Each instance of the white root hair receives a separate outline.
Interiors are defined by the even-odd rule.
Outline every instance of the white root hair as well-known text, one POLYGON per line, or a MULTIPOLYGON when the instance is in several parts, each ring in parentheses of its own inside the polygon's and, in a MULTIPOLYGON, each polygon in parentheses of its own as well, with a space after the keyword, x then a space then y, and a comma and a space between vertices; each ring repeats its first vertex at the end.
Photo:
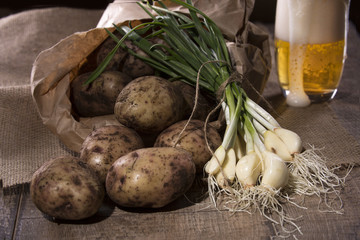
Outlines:
POLYGON ((208 176, 208 183, 210 200, 217 210, 227 210, 234 213, 239 212, 244 212, 249 214, 253 214, 258 211, 267 219, 273 224, 275 228, 279 228, 276 232, 276 237, 285 238, 296 232, 302 234, 299 226, 295 222, 301 217, 293 218, 288 216, 283 208, 282 203, 285 200, 296 206, 301 207, 294 202, 292 200, 286 193, 280 190, 269 189, 259 185, 253 186, 247 186, 245 187, 237 180, 230 186, 222 188, 217 184, 215 176, 208 176), (280 235, 285 234, 287 235, 280 235))
POLYGON ((343 205, 340 194, 341 190, 345 183, 346 178, 354 165, 349 165, 345 176, 341 177, 335 174, 335 171, 339 169, 340 167, 329 168, 326 164, 326 158, 322 155, 320 150, 311 146, 310 148, 299 154, 295 154, 294 159, 289 165, 290 176, 288 186, 296 195, 307 196, 315 195, 319 197, 319 204, 318 209, 322 212, 332 212, 340 214, 344 211, 342 209, 343 205), (321 209, 322 202, 326 209, 321 209))
MULTIPOLYGON (((296 233, 302 234, 301 229, 296 223, 301 217, 294 218, 289 216, 284 209, 283 204, 284 202, 302 209, 306 209, 304 202, 305 197, 314 195, 319 197, 318 211, 323 212, 331 212, 339 214, 343 214, 343 203, 340 194, 346 179, 354 165, 349 165, 343 178, 334 173, 341 168, 339 167, 328 168, 326 164, 326 158, 322 155, 320 150, 311 146, 310 148, 301 153, 295 154, 292 162, 288 163, 289 175, 288 184, 283 188, 277 190, 268 188, 257 184, 254 186, 243 186, 236 177, 234 183, 228 185, 224 187, 220 187, 213 175, 208 175, 208 191, 210 200, 217 210, 227 210, 234 213, 239 212, 244 212, 252 214, 258 211, 263 216, 271 222, 274 228, 275 235, 270 238, 287 238, 291 236, 296 238, 296 233), (295 201, 294 195, 300 197, 301 201, 295 201)), ((261 175, 257 181, 261 183, 261 175)))

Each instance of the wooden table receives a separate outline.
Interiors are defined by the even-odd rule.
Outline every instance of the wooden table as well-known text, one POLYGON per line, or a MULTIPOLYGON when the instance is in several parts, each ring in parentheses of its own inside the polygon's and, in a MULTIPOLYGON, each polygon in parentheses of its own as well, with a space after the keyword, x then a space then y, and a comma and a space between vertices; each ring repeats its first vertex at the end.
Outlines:
MULTIPOLYGON (((89 219, 77 222, 65 221, 55 221, 45 216, 35 207, 30 198, 27 184, 14 187, 12 194, 6 194, 0 191, 0 239, 124 239, 244 239, 267 239, 276 234, 272 224, 266 219, 258 214, 237 213, 233 214, 227 211, 219 211, 210 205, 207 200, 200 200, 207 186, 196 183, 186 196, 181 198, 162 209, 155 210, 133 209, 120 208, 107 198, 97 214, 89 219)), ((359 206, 360 186, 360 167, 355 167, 347 178, 345 187, 341 193, 345 211, 342 215, 331 213, 318 213, 318 198, 307 198, 305 204, 307 208, 300 211, 294 211, 287 203, 289 215, 302 217, 296 222, 301 228, 303 235, 296 234, 297 239, 360 239, 360 210, 359 206)), ((324 104, 336 113, 336 117, 344 128, 348 130, 354 139, 354 144, 360 144, 360 100, 359 96, 360 82, 360 76, 359 72, 360 62, 359 35, 352 26, 349 37, 348 58, 346 63, 342 82, 337 95, 333 101, 324 104)), ((273 74, 264 93, 266 97, 281 99, 281 94, 267 94, 269 89, 278 86, 273 74)), ((273 25, 263 25, 271 33, 273 32, 273 25)), ((56 9, 60 11, 64 9, 56 9)))
MULTIPOLYGON (((275 234, 272 225, 258 214, 237 213, 233 215, 228 212, 220 212, 203 204, 193 205, 183 198, 160 210, 135 211, 119 208, 110 201, 105 201, 104 205, 96 215, 89 220, 77 222, 53 221, 40 213, 33 204, 27 192, 22 188, 19 193, 8 196, 1 196, 1 217, 0 234, 1 239, 137 239, 241 239, 266 239, 275 234), (261 225, 261 232, 256 230, 261 225)), ((346 209, 350 206, 359 206, 360 180, 360 173, 359 168, 355 168, 347 181, 347 185, 342 195, 345 211, 343 215, 331 213, 317 213, 316 218, 312 217, 317 211, 317 200, 313 200, 307 203, 308 209, 302 212, 302 219, 298 222, 304 235, 297 235, 298 239, 359 239, 360 209, 357 207, 350 211, 346 209)), ((202 195, 198 192, 191 197, 196 197, 202 195)))

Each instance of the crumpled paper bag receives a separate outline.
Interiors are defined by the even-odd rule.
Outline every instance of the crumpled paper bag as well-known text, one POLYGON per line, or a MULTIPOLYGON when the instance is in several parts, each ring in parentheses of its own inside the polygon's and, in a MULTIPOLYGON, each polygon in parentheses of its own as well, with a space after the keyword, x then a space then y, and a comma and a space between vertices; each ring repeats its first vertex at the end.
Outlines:
MULTIPOLYGON (((115 24, 125 24, 129 21, 136 20, 145 20, 150 17, 138 6, 134 0, 116 0, 107 7, 96 28, 83 32, 77 32, 62 40, 52 47, 41 52, 34 62, 31 74, 31 92, 39 114, 44 124, 72 151, 79 152, 83 141, 93 128, 109 124, 119 124, 113 115, 77 119, 73 116, 69 88, 71 82, 77 75, 81 67, 88 62, 88 58, 95 49, 109 36, 104 29, 111 27, 115 24)), ((271 56, 268 35, 248 20, 256 1, 242 0, 194 0, 192 4, 214 20, 229 41, 228 48, 234 64, 237 71, 247 77, 256 90, 261 93, 269 76, 271 65, 271 56)), ((163 2, 171 9, 186 12, 187 10, 167 0, 163 2)))

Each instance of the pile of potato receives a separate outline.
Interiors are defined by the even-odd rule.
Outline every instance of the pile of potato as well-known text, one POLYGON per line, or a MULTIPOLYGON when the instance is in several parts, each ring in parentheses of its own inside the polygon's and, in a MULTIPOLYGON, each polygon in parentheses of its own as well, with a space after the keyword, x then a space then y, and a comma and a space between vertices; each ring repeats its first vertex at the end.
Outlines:
MULTIPOLYGON (((81 73, 71 84, 71 98, 74 116, 89 117, 110 114, 115 114, 118 124, 104 126, 93 130, 85 140, 79 156, 63 156, 49 160, 34 173, 30 185, 31 198, 38 209, 52 217, 60 219, 78 220, 92 216, 99 210, 106 194, 119 206, 130 207, 160 208, 180 197, 190 188, 197 174, 202 174, 204 164, 212 157, 205 140, 204 120, 212 107, 211 102, 200 93, 197 110, 187 127, 183 130, 194 105, 195 88, 181 81, 171 82, 161 76, 155 76, 155 72, 150 66, 128 54, 125 50, 119 49, 105 71, 91 84, 85 85, 89 72, 81 73)), ((208 143, 213 150, 221 144, 222 139, 218 130, 209 124, 207 130, 208 143)), ((109 38, 96 51, 95 58, 98 65, 116 43, 109 38)), ((139 52, 138 48, 126 41, 127 46, 135 51, 139 52)))

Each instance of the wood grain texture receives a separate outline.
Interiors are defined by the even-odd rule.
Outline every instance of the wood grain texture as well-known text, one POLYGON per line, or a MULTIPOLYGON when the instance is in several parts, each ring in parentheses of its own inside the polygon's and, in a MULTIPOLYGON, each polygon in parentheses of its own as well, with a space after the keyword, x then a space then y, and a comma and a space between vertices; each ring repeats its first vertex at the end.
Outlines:
MULTIPOLYGON (((53 220, 39 211, 32 202, 29 194, 25 191, 7 196, 1 196, 1 234, 1 239, 24 239, 28 240, 55 239, 158 239, 222 239, 268 239, 276 234, 272 224, 257 212, 251 215, 246 213, 237 213, 233 214, 227 211, 219 211, 209 205, 207 200, 195 201, 203 195, 201 186, 195 184, 187 194, 187 198, 183 197, 163 208, 157 209, 131 209, 118 207, 111 200, 106 199, 99 212, 94 216, 88 219, 80 221, 67 221, 53 220)), ((360 239, 360 217, 359 201, 360 189, 360 168, 353 169, 347 179, 346 184, 341 194, 344 205, 344 214, 326 213, 320 213, 318 209, 319 199, 315 197, 305 197, 305 205, 308 209, 300 209, 288 204, 284 205, 288 215, 294 217, 302 217, 295 222, 301 227, 303 235, 295 234, 298 239, 360 239)))
POLYGON ((1 188, 0 189, 0 239, 11 239, 14 232, 15 232, 17 213, 19 212, 17 211, 20 204, 21 197, 21 193, 17 194, 13 194, 4 196, 4 194, 1 188))

